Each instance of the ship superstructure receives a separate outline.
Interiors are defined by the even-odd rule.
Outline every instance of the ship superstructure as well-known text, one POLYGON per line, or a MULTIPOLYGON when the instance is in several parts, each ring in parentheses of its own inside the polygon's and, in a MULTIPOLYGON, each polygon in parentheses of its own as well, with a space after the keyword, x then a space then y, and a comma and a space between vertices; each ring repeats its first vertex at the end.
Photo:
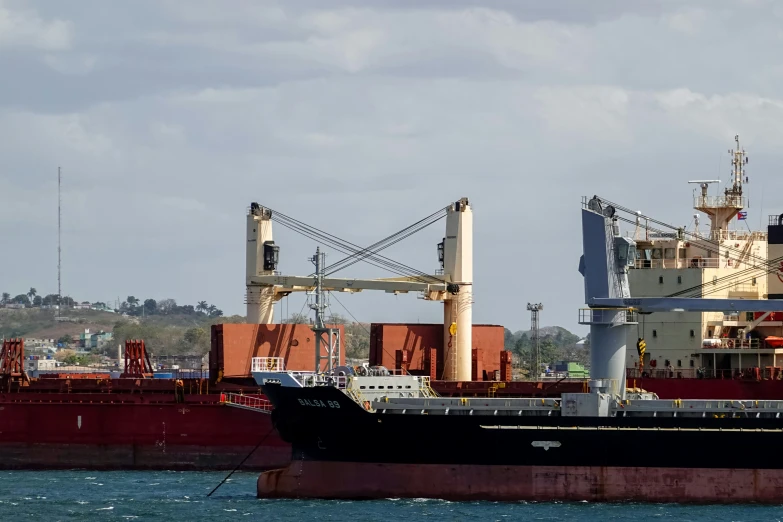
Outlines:
MULTIPOLYGON (((692 230, 661 228, 662 223, 637 213, 633 237, 637 246, 637 258, 629 274, 630 293, 635 297, 657 297, 672 296, 735 299, 766 299, 771 292, 782 296, 783 276, 776 270, 770 270, 768 260, 777 256, 770 251, 780 247, 768 247, 768 232, 750 230, 746 216, 747 199, 742 188, 749 179, 745 170, 749 157, 735 135, 735 148, 730 151, 732 169, 730 182, 724 190, 713 194, 709 187, 719 185, 719 180, 696 180, 693 200, 694 218, 692 230), (707 216, 708 224, 700 225, 701 213, 707 216)), ((630 347, 643 338, 645 350, 628 350, 626 361, 629 377, 654 376, 690 378, 695 377, 729 378, 748 371, 774 374, 783 354, 779 337, 783 331, 783 312, 721 312, 671 311, 640 318, 639 327, 627 335, 630 347)), ((770 234, 777 225, 777 216, 770 220, 770 234)))

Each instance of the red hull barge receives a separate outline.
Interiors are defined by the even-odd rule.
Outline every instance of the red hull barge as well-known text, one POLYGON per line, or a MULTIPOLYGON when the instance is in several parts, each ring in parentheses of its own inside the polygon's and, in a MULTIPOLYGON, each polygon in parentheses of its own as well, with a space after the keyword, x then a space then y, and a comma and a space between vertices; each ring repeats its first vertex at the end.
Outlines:
POLYGON ((173 394, 87 393, 64 393, 16 392, 0 394, 0 469, 59 469, 82 468, 96 469, 223 470, 233 469, 250 454, 242 469, 259 470, 279 468, 290 462, 291 447, 281 440, 273 428, 270 415, 224 406, 220 394, 186 395, 183 402, 177 402, 173 394))

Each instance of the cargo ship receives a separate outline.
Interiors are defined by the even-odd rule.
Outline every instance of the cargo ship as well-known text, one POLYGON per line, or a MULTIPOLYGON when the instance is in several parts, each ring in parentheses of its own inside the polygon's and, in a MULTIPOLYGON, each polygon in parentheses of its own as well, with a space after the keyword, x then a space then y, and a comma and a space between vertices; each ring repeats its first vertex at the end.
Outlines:
MULTIPOLYGON (((365 499, 403 497, 461 500, 559 500, 734 503, 739 502, 778 503, 783 493, 783 459, 771 454, 768 459, 749 459, 741 452, 725 452, 725 448, 773 445, 783 430, 783 401, 665 400, 652 393, 627 388, 625 360, 628 334, 637 329, 640 315, 686 311, 711 312, 729 310, 767 313, 783 307, 783 299, 631 297, 628 274, 636 259, 636 241, 620 234, 620 213, 624 210, 598 197, 584 199, 582 211, 583 254, 579 264, 588 308, 580 310, 580 323, 591 326, 591 378, 586 393, 563 393, 559 398, 443 398, 433 391, 426 376, 392 375, 384 368, 334 367, 324 374, 298 375, 288 372, 254 372, 254 376, 274 406, 273 421, 283 439, 293 444, 293 459, 287 467, 262 473, 257 481, 259 498, 324 498, 365 499)), ((643 362, 645 345, 638 345, 643 362)))

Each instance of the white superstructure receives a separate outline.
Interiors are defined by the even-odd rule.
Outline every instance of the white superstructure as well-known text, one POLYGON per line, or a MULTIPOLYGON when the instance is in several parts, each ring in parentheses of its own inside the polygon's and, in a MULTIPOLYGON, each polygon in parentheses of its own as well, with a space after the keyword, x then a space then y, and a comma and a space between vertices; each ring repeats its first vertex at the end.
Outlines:
MULTIPOLYGON (((748 181, 744 168, 748 161, 745 152, 739 145, 739 138, 735 136, 736 148, 729 151, 732 158, 732 177, 729 187, 714 195, 709 194, 710 185, 719 183, 713 180, 691 182, 699 185, 694 196, 694 209, 707 216, 709 227, 699 228, 700 214, 694 215, 694 229, 670 234, 656 233, 656 224, 642 217, 638 217, 634 239, 637 245, 637 261, 628 274, 632 297, 663 297, 685 292, 682 296, 736 299, 768 299, 768 279, 777 278, 777 273, 767 274, 768 246, 768 232, 750 231, 743 211, 747 202, 742 190, 743 184, 748 181)), ((783 330, 782 314, 731 312, 699 312, 671 311, 640 317, 637 330, 629 334, 628 345, 633 348, 640 337, 646 341, 643 369, 647 373, 665 371, 674 376, 689 377, 722 375, 727 377, 748 368, 774 367, 782 360, 783 350, 764 341, 769 336, 779 336, 783 330)), ((638 352, 629 348, 626 361, 630 376, 638 375, 640 364, 638 352)))

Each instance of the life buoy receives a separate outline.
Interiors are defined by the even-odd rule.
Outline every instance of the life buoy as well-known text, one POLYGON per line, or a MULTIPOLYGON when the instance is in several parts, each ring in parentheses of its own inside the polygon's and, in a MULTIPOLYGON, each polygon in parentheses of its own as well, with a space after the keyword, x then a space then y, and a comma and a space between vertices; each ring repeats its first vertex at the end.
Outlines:
POLYGON ((734 341, 730 339, 728 340, 727 341, 727 347, 729 348, 733 348, 734 346, 734 341))
POLYGON ((657 365, 657 361, 654 359, 653 358, 650 362, 650 366, 652 367, 656 367, 657 365))

